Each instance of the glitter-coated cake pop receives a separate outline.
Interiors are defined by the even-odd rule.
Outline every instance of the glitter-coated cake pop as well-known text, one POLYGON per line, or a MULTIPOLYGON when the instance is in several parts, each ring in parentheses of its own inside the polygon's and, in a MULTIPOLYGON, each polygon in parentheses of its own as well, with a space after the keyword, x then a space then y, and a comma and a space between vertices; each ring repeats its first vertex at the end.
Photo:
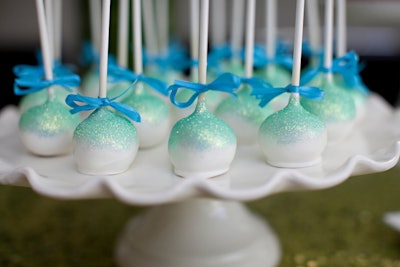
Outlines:
POLYGON ((320 101, 314 101, 302 98, 301 103, 305 109, 321 118, 326 124, 328 132, 328 143, 335 143, 345 138, 350 132, 354 124, 354 120, 356 115, 356 107, 353 98, 339 86, 334 83, 327 74, 321 73, 322 77, 316 77, 317 80, 321 82, 316 86, 320 88, 324 91, 324 98, 320 101))
POLYGON ((175 124, 171 131, 168 144, 168 148, 169 156, 174 168, 176 174, 183 177, 195 177, 208 178, 220 175, 227 172, 234 157, 236 149, 236 137, 231 127, 208 111, 204 103, 198 103, 195 112, 188 117, 182 119, 175 124))
POLYGON ((140 148, 149 148, 158 145, 167 138, 170 127, 170 111, 169 107, 162 99, 147 92, 133 92, 122 101, 125 105, 131 106, 141 114, 141 123, 135 124, 138 134, 140 148))
POLYGON ((81 120, 79 115, 71 115, 65 105, 55 100, 47 100, 44 104, 33 107, 24 112, 21 116, 19 123, 19 131, 22 142, 28 150, 37 155, 44 156, 52 156, 65 154, 71 152, 72 144, 72 138, 73 132, 76 126, 81 120))
POLYGON ((216 116, 222 119, 232 127, 237 137, 239 143, 248 144, 256 142, 259 128, 261 124, 273 111, 269 105, 262 107, 258 106, 259 101, 255 97, 251 95, 251 90, 246 84, 238 93, 236 97, 230 96, 224 99, 218 106, 215 112, 216 116))
POLYGON ((74 158, 79 172, 86 174, 95 175, 99 174, 104 175, 121 173, 125 171, 129 168, 136 156, 138 149, 138 136, 134 125, 126 118, 119 115, 105 107, 101 107, 95 111, 86 119, 77 126, 74 132, 73 138, 74 142, 74 158))
MULTIPOLYGON (((42 90, 37 92, 29 94, 28 94, 22 97, 21 100, 18 105, 20 112, 22 113, 35 106, 41 105, 45 103, 46 102, 48 98, 48 94, 46 90, 42 90)), ((53 86, 55 101, 57 101, 60 103, 65 105, 65 99, 70 92, 67 91, 59 86, 53 86)))
POLYGON ((307 111, 301 106, 298 97, 291 96, 288 105, 283 109, 269 116, 261 125, 259 131, 259 139, 260 145, 268 163, 274 166, 292 168, 305 167, 316 164, 321 161, 321 156, 327 142, 327 133, 325 125, 321 119, 307 111))

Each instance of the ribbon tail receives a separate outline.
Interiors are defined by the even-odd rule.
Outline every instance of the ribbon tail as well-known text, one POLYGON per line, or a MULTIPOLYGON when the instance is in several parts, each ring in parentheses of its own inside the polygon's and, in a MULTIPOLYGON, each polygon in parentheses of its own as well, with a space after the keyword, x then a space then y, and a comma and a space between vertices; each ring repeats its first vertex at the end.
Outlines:
POLYGON ((120 112, 132 120, 136 122, 140 122, 141 120, 141 118, 139 114, 136 110, 129 106, 125 105, 121 103, 115 102, 111 102, 110 105, 112 107, 116 110, 120 112))
MULTIPOLYGON (((267 94, 262 96, 261 99, 260 103, 259 104, 260 107, 264 107, 271 101, 276 97, 281 94, 283 93, 283 92, 281 93, 267 94)), ((259 98, 261 97, 256 97, 259 98)))

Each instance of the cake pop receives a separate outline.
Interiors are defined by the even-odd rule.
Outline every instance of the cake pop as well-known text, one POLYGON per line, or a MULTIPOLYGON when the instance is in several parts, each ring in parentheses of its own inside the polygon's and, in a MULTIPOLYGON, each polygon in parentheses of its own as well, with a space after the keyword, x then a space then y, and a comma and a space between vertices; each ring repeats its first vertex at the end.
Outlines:
POLYGON ((208 24, 209 0, 202 0, 200 7, 200 29, 199 52, 199 83, 194 83, 186 81, 178 81, 170 87, 171 92, 170 97, 172 102, 177 105, 181 104, 174 101, 178 88, 186 88, 194 90, 195 94, 190 99, 187 103, 183 103, 182 106, 190 106, 199 95, 197 102, 195 111, 189 116, 178 121, 173 127, 171 131, 168 143, 168 153, 176 174, 185 178, 195 177, 208 178, 220 175, 228 171, 236 151, 236 137, 231 127, 208 111, 205 100, 204 92, 211 89, 225 90, 231 93, 238 86, 238 82, 235 76, 228 74, 223 75, 210 84, 206 84, 207 76, 207 62, 208 24))
POLYGON ((28 76, 22 78, 16 79, 14 86, 14 92, 21 95, 36 92, 45 89, 47 90, 47 99, 45 103, 31 108, 22 113, 19 122, 19 131, 21 140, 26 148, 34 154, 42 156, 54 156, 68 153, 71 149, 72 139, 72 132, 80 120, 79 116, 72 116, 64 105, 59 102, 55 101, 53 86, 59 85, 64 86, 77 86, 80 80, 78 76, 53 77, 52 66, 52 60, 50 52, 50 42, 46 24, 43 1, 37 0, 36 3, 38 19, 40 38, 44 66, 45 78, 28 76))
POLYGON ((291 168, 306 167, 320 162, 322 153, 326 146, 327 134, 326 128, 324 122, 316 116, 305 110, 300 104, 300 95, 315 99, 320 99, 323 93, 320 89, 313 87, 305 87, 299 86, 301 63, 301 53, 303 26, 304 6, 304 0, 297 0, 296 19, 294 43, 294 61, 292 73, 292 84, 284 88, 277 88, 274 90, 260 92, 260 94, 256 91, 253 93, 257 95, 262 99, 260 106, 267 104, 273 97, 285 92, 291 93, 289 102, 285 108, 269 116, 261 125, 259 131, 259 142, 267 162, 273 166, 291 168))
POLYGON ((140 116, 136 110, 115 101, 107 97, 107 81, 108 49, 110 10, 111 0, 103 0, 102 13, 102 24, 100 64, 99 97, 95 98, 79 95, 69 95, 66 100, 67 104, 72 107, 71 113, 95 109, 94 112, 76 127, 73 138, 74 144, 74 158, 78 171, 85 174, 94 175, 102 174, 103 175, 120 173, 128 169, 136 156, 139 147, 137 132, 135 126, 127 119, 109 109, 110 107, 136 121, 140 121, 140 116))
MULTIPOLYGON (((324 63, 323 67, 316 70, 317 75, 308 83, 311 85, 316 86, 324 90, 324 98, 320 101, 311 101, 306 99, 302 99, 301 102, 305 109, 321 118, 326 123, 328 131, 328 143, 332 144, 338 142, 346 137, 350 132, 353 126, 356 113, 356 108, 353 98, 342 88, 334 81, 333 74, 334 69, 332 63, 332 41, 333 19, 333 0, 327 0, 326 7, 325 23, 326 27, 325 34, 324 63)), ((306 80, 310 72, 305 75, 306 80)))
POLYGON ((121 78, 131 82, 137 82, 134 89, 121 101, 126 105, 130 106, 138 111, 141 115, 141 123, 135 125, 138 132, 140 148, 146 148, 153 147, 160 144, 167 137, 170 126, 170 113, 168 105, 160 98, 151 93, 148 92, 148 88, 143 87, 146 85, 165 95, 167 94, 167 85, 163 82, 157 79, 149 77, 143 74, 142 45, 141 20, 141 6, 140 1, 134 1, 132 6, 133 30, 134 48, 133 46, 134 60, 134 66, 135 72, 125 69, 117 69, 116 75, 122 75, 121 78))
POLYGON ((235 97, 226 97, 217 107, 215 114, 229 124, 233 129, 237 137, 239 143, 248 144, 256 142, 260 124, 273 112, 270 106, 262 107, 258 105, 258 100, 251 94, 251 87, 258 86, 266 90, 271 86, 260 79, 252 79, 253 67, 254 31, 255 15, 255 6, 251 1, 247 1, 247 10, 246 45, 245 44, 246 51, 245 62, 246 78, 241 80, 244 84, 235 97))

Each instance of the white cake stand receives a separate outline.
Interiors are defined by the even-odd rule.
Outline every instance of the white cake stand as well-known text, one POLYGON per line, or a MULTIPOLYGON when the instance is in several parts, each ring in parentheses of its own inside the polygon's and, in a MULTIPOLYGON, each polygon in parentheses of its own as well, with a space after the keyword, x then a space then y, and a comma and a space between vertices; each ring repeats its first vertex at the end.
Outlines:
POLYGON ((58 199, 82 199, 112 197, 131 205, 152 205, 148 212, 130 221, 120 236, 116 251, 117 261, 121 267, 259 267, 276 266, 280 258, 280 248, 278 239, 267 223, 248 211, 241 202, 258 199, 278 192, 298 190, 313 190, 331 187, 341 183, 351 176, 384 171, 396 166, 400 153, 400 132, 397 126, 400 121, 400 116, 377 95, 372 94, 367 101, 365 119, 355 127, 350 137, 341 143, 328 147, 324 153, 322 163, 313 167, 298 169, 285 169, 272 167, 265 163, 258 146, 239 146, 237 154, 229 173, 212 179, 183 179, 174 175, 168 157, 166 144, 156 148, 140 151, 134 163, 128 171, 122 174, 113 176, 89 176, 80 174, 75 169, 71 155, 47 158, 33 156, 26 151, 18 137, 18 121, 19 115, 15 107, 7 107, 0 114, 0 184, 29 186, 39 194, 58 199))

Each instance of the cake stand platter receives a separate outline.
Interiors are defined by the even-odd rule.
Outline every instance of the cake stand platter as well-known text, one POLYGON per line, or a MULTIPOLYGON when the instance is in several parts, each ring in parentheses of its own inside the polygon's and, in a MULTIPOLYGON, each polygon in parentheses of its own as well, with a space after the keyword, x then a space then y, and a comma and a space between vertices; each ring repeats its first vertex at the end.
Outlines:
POLYGON ((0 114, 0 184, 24 186, 29 186, 39 194, 58 199, 84 199, 113 197, 120 201, 131 205, 152 206, 146 213, 131 220, 121 234, 116 250, 117 261, 121 267, 235 267, 249 266, 256 267, 277 266, 281 253, 278 239, 267 223, 248 211, 241 202, 257 199, 280 192, 299 190, 313 190, 327 188, 340 184, 351 176, 384 171, 396 166, 400 155, 400 131, 397 126, 400 116, 379 95, 371 94, 367 100, 364 120, 358 123, 349 137, 344 141, 327 147, 320 164, 312 167, 296 169, 275 168, 265 163, 260 150, 256 145, 246 146, 239 146, 236 156, 228 173, 211 179, 181 178, 174 175, 168 156, 166 143, 153 149, 139 151, 134 163, 128 171, 122 174, 110 176, 90 176, 81 174, 76 171, 71 155, 56 157, 37 157, 27 152, 18 138, 18 110, 14 107, 6 107, 0 114))

